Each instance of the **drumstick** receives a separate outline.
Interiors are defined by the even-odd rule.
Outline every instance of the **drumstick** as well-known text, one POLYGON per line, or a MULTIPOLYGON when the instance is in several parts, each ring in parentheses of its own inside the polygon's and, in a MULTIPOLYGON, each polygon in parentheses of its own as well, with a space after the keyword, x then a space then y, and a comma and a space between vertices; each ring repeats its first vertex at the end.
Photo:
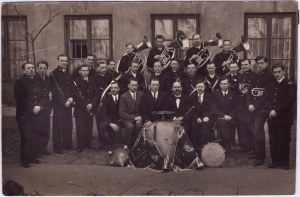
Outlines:
POLYGON ((183 119, 195 106, 192 106, 184 115, 182 118, 183 119))

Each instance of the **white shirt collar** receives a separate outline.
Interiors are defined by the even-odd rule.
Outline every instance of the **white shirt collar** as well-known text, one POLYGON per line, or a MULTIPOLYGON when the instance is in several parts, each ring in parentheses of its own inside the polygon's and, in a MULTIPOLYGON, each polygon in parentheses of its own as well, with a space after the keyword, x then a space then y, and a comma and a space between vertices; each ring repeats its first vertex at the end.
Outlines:
POLYGON ((277 81, 280 83, 284 80, 285 76, 284 76, 279 80, 277 81))
POLYGON ((130 71, 133 76, 136 77, 136 73, 134 73, 130 71))
POLYGON ((211 74, 208 75, 212 78, 214 78, 215 74, 211 75, 211 74))
POLYGON ((227 96, 228 94, 228 89, 226 92, 222 91, 223 95, 226 93, 227 96))

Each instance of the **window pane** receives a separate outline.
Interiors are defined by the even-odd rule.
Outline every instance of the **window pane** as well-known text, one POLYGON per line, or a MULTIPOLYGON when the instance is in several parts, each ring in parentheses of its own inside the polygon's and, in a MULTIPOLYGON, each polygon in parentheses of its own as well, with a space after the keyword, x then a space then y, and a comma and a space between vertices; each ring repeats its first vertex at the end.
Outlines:
POLYGON ((17 61, 19 60, 12 60, 14 61, 10 61, 10 69, 11 67, 10 73, 11 79, 16 79, 18 78, 23 74, 21 70, 22 70, 21 67, 24 62, 25 64, 25 60, 17 61))
POLYGON ((291 22, 291 18, 289 17, 285 17, 287 18, 272 18, 272 38, 290 38, 291 36, 291 27, 292 29, 291 22))
POLYGON ((95 39, 109 39, 109 21, 108 19, 104 19, 102 20, 92 20, 92 38, 95 39))
POLYGON ((87 24, 86 20, 72 20, 68 21, 70 22, 70 39, 87 39, 87 24))
POLYGON ((249 18, 248 21, 248 38, 266 38, 267 34, 267 20, 263 18, 249 18))
POLYGON ((87 41, 85 40, 71 40, 70 43, 70 53, 72 58, 86 58, 87 52, 87 41))
POLYGON ((272 47, 271 55, 272 59, 288 59, 290 58, 291 48, 291 40, 289 39, 272 39, 271 43, 272 47))
POLYGON ((155 36, 161 34, 159 35, 163 35, 166 40, 173 40, 174 36, 173 38, 173 21, 170 19, 156 19, 155 22, 155 36))
POLYGON ((193 34, 197 33, 196 32, 196 19, 178 19, 178 30, 182 30, 186 35, 189 39, 191 39, 193 34))
POLYGON ((9 40, 25 40, 25 34, 26 36, 25 27, 25 21, 10 21, 8 22, 9 36, 9 40))
POLYGON ((259 55, 266 55, 266 39, 249 39, 250 46, 250 50, 247 53, 247 57, 250 59, 254 59, 259 55))
POLYGON ((92 43, 92 53, 94 54, 101 59, 109 59, 110 55, 109 57, 110 49, 109 44, 109 40, 93 40, 92 43))
POLYGON ((26 55, 25 57, 26 51, 26 42, 24 41, 10 41, 9 44, 9 51, 10 59, 25 59, 26 55))

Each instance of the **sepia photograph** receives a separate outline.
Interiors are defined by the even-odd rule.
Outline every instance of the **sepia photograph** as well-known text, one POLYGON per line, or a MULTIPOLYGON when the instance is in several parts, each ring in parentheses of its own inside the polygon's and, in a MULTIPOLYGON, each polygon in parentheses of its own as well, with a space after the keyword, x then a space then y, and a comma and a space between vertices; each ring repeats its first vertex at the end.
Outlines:
POLYGON ((2 132, 1 136, 2 164, 2 195, 11 196, 145 196, 205 196, 268 195, 297 195, 296 172, 297 127, 298 31, 299 18, 298 1, 149 1, 1 1, 1 56, 2 132))

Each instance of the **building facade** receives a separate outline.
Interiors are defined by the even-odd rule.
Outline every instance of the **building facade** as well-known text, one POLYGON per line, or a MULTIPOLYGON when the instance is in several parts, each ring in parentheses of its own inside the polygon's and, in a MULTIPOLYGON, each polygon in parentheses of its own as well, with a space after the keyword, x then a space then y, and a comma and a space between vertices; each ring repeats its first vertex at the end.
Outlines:
MULTIPOLYGON (((298 1, 233 2, 180 2, 58 2, 10 3, 2 4, 2 94, 3 104, 14 104, 13 97, 13 85, 15 80, 19 78, 22 73, 21 66, 24 61, 31 61, 48 60, 50 73, 57 65, 57 55, 66 53, 71 60, 69 66, 71 71, 81 63, 87 54, 91 53, 102 59, 113 59, 118 61, 126 51, 125 43, 132 43, 136 45, 142 41, 145 34, 152 42, 157 34, 164 35, 166 43, 175 39, 177 30, 183 30, 191 41, 193 33, 200 33, 203 41, 213 38, 217 32, 221 32, 223 39, 230 39, 234 45, 239 43, 243 34, 248 38, 252 50, 242 55, 253 60, 258 55, 266 55, 269 60, 269 66, 279 61, 283 61, 288 67, 288 77, 295 80, 297 76, 297 45, 298 1)), ((212 53, 211 60, 221 49, 214 47, 212 53)), ((184 58, 184 51, 178 51, 177 58, 181 60, 184 58)), ((142 52, 147 56, 148 48, 142 52)))

